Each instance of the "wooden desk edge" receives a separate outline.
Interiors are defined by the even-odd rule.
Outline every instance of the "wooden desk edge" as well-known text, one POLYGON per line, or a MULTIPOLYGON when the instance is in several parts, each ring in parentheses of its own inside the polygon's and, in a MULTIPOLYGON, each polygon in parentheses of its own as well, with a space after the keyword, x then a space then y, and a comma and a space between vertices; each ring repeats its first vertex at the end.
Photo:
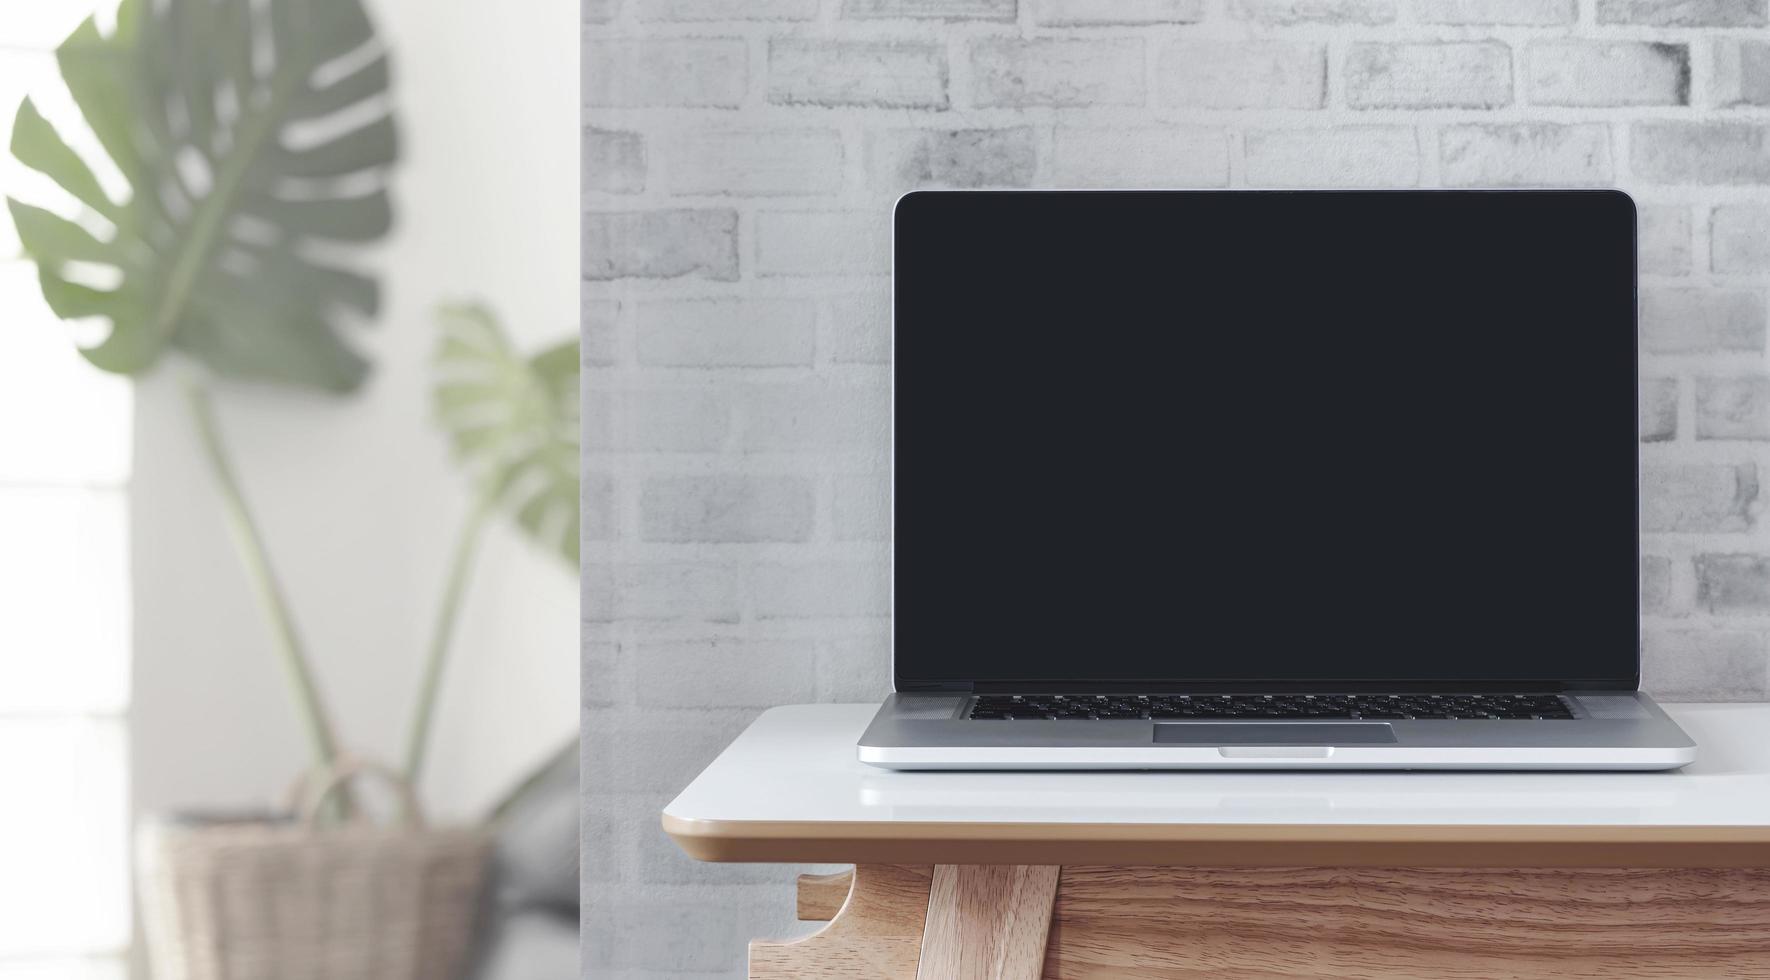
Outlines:
POLYGON ((900 822, 723 821, 680 817, 664 812, 661 825, 683 851, 698 860, 716 862, 939 864, 1165 865, 1199 867, 1511 867, 1770 868, 1770 826, 1579 826, 1100 824, 900 822))

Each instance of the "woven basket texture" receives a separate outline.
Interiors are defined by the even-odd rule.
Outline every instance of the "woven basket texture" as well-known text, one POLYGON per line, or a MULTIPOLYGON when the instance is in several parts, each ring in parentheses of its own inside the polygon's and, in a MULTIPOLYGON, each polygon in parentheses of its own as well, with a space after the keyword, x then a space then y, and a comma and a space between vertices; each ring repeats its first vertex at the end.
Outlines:
POLYGON ((476 829, 389 828, 353 825, 319 831, 299 824, 269 822, 201 827, 150 824, 141 831, 138 852, 143 921, 155 980, 454 980, 462 974, 472 941, 489 849, 489 836, 476 829))

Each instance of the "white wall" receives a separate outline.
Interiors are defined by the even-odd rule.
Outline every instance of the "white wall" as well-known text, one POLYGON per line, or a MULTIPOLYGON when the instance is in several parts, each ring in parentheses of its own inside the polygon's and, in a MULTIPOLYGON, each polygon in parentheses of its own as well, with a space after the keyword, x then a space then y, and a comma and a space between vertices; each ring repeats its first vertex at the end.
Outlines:
MULTIPOLYGON (((792 874, 782 867, 693 863, 660 832, 657 811, 763 708, 786 702, 878 699, 889 685, 887 445, 889 206, 916 187, 1624 186, 1642 203, 1645 677, 1648 690, 1678 700, 1770 698, 1770 533, 1760 475, 1770 461, 1765 288, 1770 279, 1770 6, 1731 0, 584 0, 584 335, 595 353, 586 388, 586 525, 603 529, 584 562, 585 977, 742 977, 745 939, 794 933, 792 874)), ((1127 354, 1077 331, 1067 342, 1106 360, 1127 354)))
MULTIPOLYGON (((569 336, 577 320, 578 14, 575 0, 535 0, 504 6, 418 0, 370 0, 392 54, 404 153, 394 181, 398 228, 374 260, 384 279, 384 314, 365 343, 378 368, 363 393, 345 401, 238 385, 218 396, 225 432, 288 589, 347 747, 397 762, 449 549, 465 507, 464 482, 429 417, 427 398, 435 303, 475 296, 492 303, 521 345, 530 348, 569 336)), ((231 545, 173 378, 164 370, 139 386, 134 482, 135 670, 132 716, 134 800, 138 813, 192 805, 258 804, 274 799, 308 756, 261 617, 231 545)), ((574 572, 500 525, 489 535, 471 588, 433 744, 426 794, 434 812, 469 819, 577 727, 574 572)))

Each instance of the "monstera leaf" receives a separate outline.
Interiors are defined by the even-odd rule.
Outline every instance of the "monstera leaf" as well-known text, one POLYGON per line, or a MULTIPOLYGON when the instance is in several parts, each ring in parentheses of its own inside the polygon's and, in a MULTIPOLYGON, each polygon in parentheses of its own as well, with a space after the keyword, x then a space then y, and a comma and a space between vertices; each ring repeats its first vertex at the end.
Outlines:
POLYGON ((575 566, 579 557, 578 344, 575 338, 525 358, 514 349, 490 311, 475 305, 454 305, 439 311, 441 336, 435 357, 437 377, 432 397, 438 418, 448 432, 457 456, 473 471, 485 498, 499 503, 531 537, 575 566))
POLYGON ((25 251, 36 262, 44 297, 61 318, 108 318, 109 335, 83 353, 93 364, 115 373, 138 374, 175 348, 225 374, 346 392, 361 383, 369 365, 340 336, 346 311, 372 316, 379 304, 376 282, 337 263, 338 244, 364 243, 382 236, 392 224, 384 173, 397 157, 395 128, 385 108, 389 65, 359 0, 122 0, 113 34, 102 36, 95 20, 86 20, 56 51, 63 78, 86 121, 127 184, 127 193, 114 200, 90 168, 28 99, 18 108, 10 150, 19 161, 51 178, 91 212, 76 222, 19 200, 7 200, 25 251))

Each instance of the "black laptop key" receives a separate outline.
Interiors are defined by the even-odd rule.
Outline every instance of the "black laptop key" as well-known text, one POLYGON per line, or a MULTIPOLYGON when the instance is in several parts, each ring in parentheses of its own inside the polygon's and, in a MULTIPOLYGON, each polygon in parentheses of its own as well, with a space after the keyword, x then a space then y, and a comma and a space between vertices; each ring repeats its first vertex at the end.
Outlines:
POLYGON ((968 717, 977 720, 1313 720, 1321 719, 1502 721, 1543 719, 1574 720, 1568 701, 1557 695, 1476 695, 984 695, 974 698, 968 717))

